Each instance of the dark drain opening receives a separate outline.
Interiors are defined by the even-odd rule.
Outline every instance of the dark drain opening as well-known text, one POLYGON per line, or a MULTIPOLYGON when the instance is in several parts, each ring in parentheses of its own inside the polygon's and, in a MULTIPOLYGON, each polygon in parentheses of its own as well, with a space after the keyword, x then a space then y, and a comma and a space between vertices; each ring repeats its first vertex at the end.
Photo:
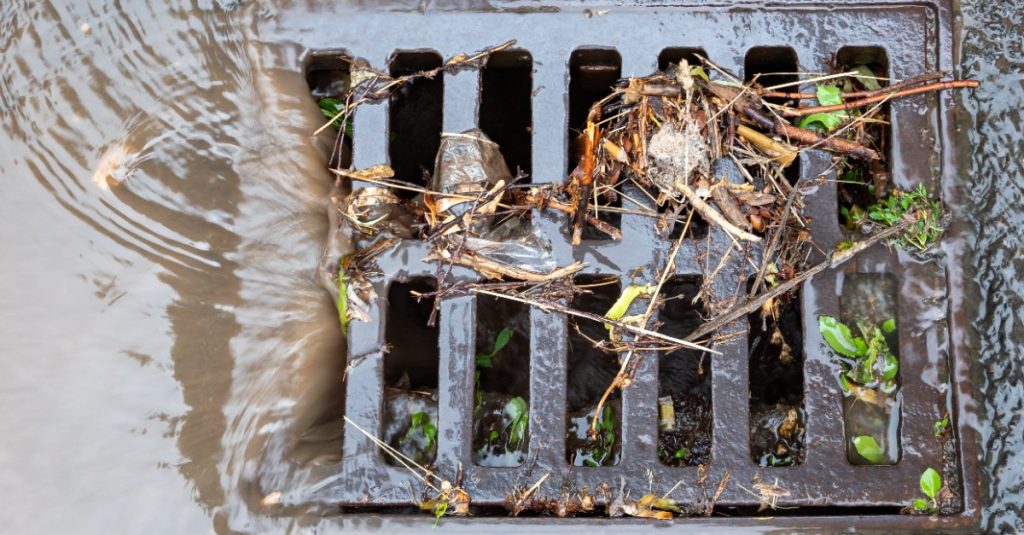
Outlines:
MULTIPOLYGON (((437 287, 432 279, 423 278, 404 283, 396 282, 389 287, 385 338, 388 348, 384 361, 384 377, 386 388, 383 440, 423 466, 432 463, 436 455, 437 441, 437 398, 439 355, 439 313, 435 314, 434 323, 430 325, 434 303, 434 298, 417 299, 416 294, 431 292, 437 287)), ((388 463, 399 465, 391 456, 384 456, 388 463)))
POLYGON ((750 356, 749 369, 750 407, 750 448, 752 460, 761 467, 790 466, 801 464, 804 458, 804 431, 805 427, 804 396, 804 368, 803 337, 799 293, 794 293, 792 298, 784 302, 777 300, 774 307, 764 308, 749 315, 748 347, 750 356))
MULTIPOLYGON (((618 464, 621 450, 621 404, 618 390, 611 395, 598 417, 598 433, 596 439, 591 440, 587 434, 592 422, 596 405, 619 369, 618 354, 596 348, 594 343, 608 340, 608 332, 604 325, 596 322, 569 317, 568 322, 567 430, 566 449, 567 460, 574 466, 610 466, 618 464)), ((574 309, 600 315, 605 315, 620 295, 621 287, 618 279, 613 277, 582 276, 574 280, 577 286, 590 292, 576 294, 570 305, 574 309)))
MULTIPOLYGON (((789 47, 776 47, 753 47, 746 53, 744 64, 744 80, 748 82, 756 77, 758 84, 765 88, 781 84, 787 84, 799 81, 799 71, 798 60, 795 50, 789 47)), ((784 170, 785 177, 790 184, 795 184, 800 175, 800 163, 798 158, 784 170)), ((770 97, 765 99, 769 103, 796 106, 799 101, 777 97, 770 97)), ((797 92, 800 88, 796 84, 777 89, 786 92, 797 92)))
POLYGON ((529 305, 485 295, 478 295, 476 303, 476 338, 473 454, 474 463, 483 466, 520 466, 525 461, 529 439, 530 316, 529 305))
MULTIPOLYGON (((711 459, 712 437, 711 363, 710 355, 695 350, 677 350, 663 355, 659 361, 659 428, 658 455, 661 462, 671 466, 694 466, 708 463, 711 459)), ((699 301, 694 302, 700 290, 701 281, 700 277, 674 277, 662 286, 661 297, 664 301, 657 317, 663 324, 660 331, 670 336, 682 338, 697 329, 702 323, 701 313, 703 304, 699 301)))
MULTIPOLYGON (((897 370, 891 389, 882 384, 875 386, 866 380, 862 386, 839 375, 840 386, 844 393, 843 402, 847 457, 850 463, 860 465, 893 465, 898 463, 901 455, 900 433, 902 396, 900 384, 902 375, 897 370)), ((899 327, 895 322, 897 317, 897 278, 888 274, 845 273, 840 300, 840 320, 851 329, 855 336, 863 336, 869 347, 874 346, 872 339, 874 333, 883 336, 885 344, 899 363, 899 327), (878 329, 891 320, 892 329, 878 329)))
MULTIPOLYGON (((882 184, 884 189, 889 181, 889 172, 884 164, 878 163, 872 165, 847 157, 838 171, 837 198, 841 224, 850 224, 850 214, 843 209, 847 207, 857 207, 865 210, 878 199, 876 195, 886 191, 877 191, 877 185, 882 184)), ((864 65, 876 78, 879 86, 884 87, 888 85, 889 67, 886 51, 880 47, 842 47, 835 56, 836 69, 840 72, 847 72, 864 65)), ((891 130, 889 124, 891 106, 887 103, 883 103, 874 116, 880 122, 866 122, 864 127, 876 150, 883 155, 885 163, 890 161, 891 130)), ((864 83, 846 80, 843 92, 866 90, 864 83)))
MULTIPOLYGON (((315 54, 310 57, 305 67, 306 79, 311 94, 316 101, 324 116, 324 122, 330 118, 326 114, 333 116, 340 111, 350 87, 350 58, 341 52, 315 54)), ((327 130, 334 138, 329 164, 329 168, 347 168, 351 166, 353 128, 350 120, 345 126, 344 134, 339 136, 337 128, 327 130)))
POLYGON ((479 126, 498 145, 507 165, 513 173, 520 171, 528 175, 532 174, 531 142, 532 138, 532 88, 533 60, 529 52, 518 50, 497 52, 490 57, 481 75, 481 100, 479 112, 479 126))
MULTIPOLYGON (((435 157, 438 151, 443 124, 443 76, 439 75, 432 78, 421 77, 403 85, 390 96, 389 117, 389 159, 396 178, 421 187, 426 187, 425 173, 433 173, 435 157)), ((443 60, 439 53, 428 51, 396 52, 391 60, 390 75, 394 77, 407 75, 442 66, 443 60)), ((395 189, 396 194, 404 198, 412 198, 416 192, 395 189)))
MULTIPOLYGON (((582 48, 576 50, 571 54, 569 62, 570 78, 569 88, 568 161, 568 172, 572 173, 579 161, 583 151, 583 140, 582 133, 586 126, 588 114, 592 105, 610 94, 614 85, 621 76, 621 57, 616 50, 601 48, 582 48)), ((615 227, 620 228, 621 215, 617 212, 601 210, 601 207, 621 208, 622 200, 614 191, 597 191, 598 218, 615 227)), ((582 234, 582 240, 601 240, 610 239, 607 235, 594 229, 592 225, 585 225, 582 234)))

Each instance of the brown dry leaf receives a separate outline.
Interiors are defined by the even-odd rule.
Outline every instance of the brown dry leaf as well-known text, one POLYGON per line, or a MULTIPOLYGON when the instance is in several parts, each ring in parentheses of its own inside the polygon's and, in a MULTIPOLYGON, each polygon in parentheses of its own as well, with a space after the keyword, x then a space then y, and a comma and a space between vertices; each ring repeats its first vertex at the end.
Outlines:
POLYGON ((379 164, 362 169, 353 171, 341 170, 338 174, 357 180, 380 180, 394 177, 394 171, 389 165, 379 164))

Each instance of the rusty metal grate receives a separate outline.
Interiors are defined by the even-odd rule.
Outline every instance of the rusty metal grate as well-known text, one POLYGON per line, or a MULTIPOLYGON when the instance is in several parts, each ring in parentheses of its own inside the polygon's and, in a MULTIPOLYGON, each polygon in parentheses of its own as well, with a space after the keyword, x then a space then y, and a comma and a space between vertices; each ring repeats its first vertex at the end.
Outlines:
MULTIPOLYGON (((623 76, 647 74, 663 64, 699 50, 724 68, 748 78, 753 70, 770 71, 787 62, 805 71, 825 71, 834 51, 883 50, 890 77, 904 78, 923 72, 952 69, 952 9, 947 1, 913 3, 883 2, 867 7, 760 7, 755 10, 639 6, 590 9, 441 10, 424 15, 416 11, 350 9, 338 17, 316 16, 317 22, 286 20, 309 50, 306 73, 312 84, 339 54, 384 66, 397 51, 420 62, 517 38, 517 65, 532 62, 529 135, 507 134, 517 152, 513 159, 531 168, 533 183, 560 182, 568 165, 567 125, 573 120, 570 89, 574 59, 621 70, 623 76)), ((846 458, 840 390, 817 328, 818 314, 838 315, 843 286, 852 274, 879 274, 927 281, 935 298, 945 300, 947 285, 958 285, 957 259, 924 261, 876 246, 837 272, 831 270, 805 283, 801 291, 806 458, 795 467, 761 468, 750 459, 747 321, 739 320, 725 331, 740 335, 714 346, 722 355, 711 358, 712 442, 708 473, 714 483, 728 470, 734 482, 746 484, 757 477, 789 489, 785 504, 800 507, 786 515, 839 516, 841 524, 856 516, 866 526, 971 529, 980 516, 974 432, 959 424, 960 394, 970 392, 965 350, 954 341, 960 314, 899 335, 903 383, 901 459, 893 466, 853 466, 846 458), (917 494, 918 477, 925 468, 945 466, 960 489, 961 513, 936 520, 894 515, 917 494), (945 453, 933 435, 932 423, 949 407, 958 441, 945 453)), ((472 456, 476 297, 459 297, 442 300, 438 332, 438 444, 435 465, 451 473, 460 465, 474 506, 501 506, 514 484, 530 484, 547 471, 553 473, 537 493, 557 497, 566 480, 577 487, 625 483, 628 488, 647 489, 651 473, 661 484, 684 481, 674 495, 682 502, 699 500, 696 466, 668 467, 657 456, 658 358, 643 358, 634 384, 621 393, 621 458, 615 466, 571 467, 565 454, 568 319, 564 315, 529 310, 530 411, 528 461, 518 468, 477 467, 472 456)), ((383 422, 385 358, 384 351, 390 285, 436 275, 425 244, 408 240, 378 261, 384 275, 374 282, 379 301, 372 304, 371 321, 351 323, 344 411, 365 429, 381 431, 383 422)), ((891 104, 890 171, 898 187, 925 184, 931 192, 948 191, 957 174, 952 134, 952 96, 920 96, 891 104)), ((582 259, 588 266, 585 274, 618 277, 621 284, 651 284, 674 244, 655 237, 652 219, 621 214, 622 241, 592 239, 572 248, 565 233, 566 221, 552 213, 534 213, 533 225, 551 240, 559 266, 582 259)), ((418 483, 406 470, 387 464, 376 446, 362 434, 346 431, 341 462, 316 468, 329 483, 307 497, 310 502, 348 506, 405 507, 418 483)), ((845 238, 836 216, 837 194, 827 152, 802 152, 798 169, 805 183, 821 184, 806 202, 813 241, 827 251, 845 238)), ((480 71, 444 76, 441 103, 443 132, 458 132, 478 126, 482 82, 480 71)), ((389 108, 385 104, 360 107, 354 121, 352 164, 358 168, 389 161, 389 108)), ((717 260, 731 243, 722 232, 711 228, 709 238, 685 239, 677 257, 677 277, 701 277, 707 256, 717 260)), ((732 296, 751 273, 749 264, 731 261, 716 278, 714 295, 732 296)), ((754 511, 759 501, 735 485, 728 485, 718 505, 737 514, 754 511)), ((901 325, 920 325, 921 304, 899 291, 898 320, 901 325)), ((489 104, 480 121, 500 129, 502 114, 489 104)), ((454 280, 478 280, 474 272, 456 266, 454 280)), ((777 526, 796 526, 794 519, 778 518, 777 526)))

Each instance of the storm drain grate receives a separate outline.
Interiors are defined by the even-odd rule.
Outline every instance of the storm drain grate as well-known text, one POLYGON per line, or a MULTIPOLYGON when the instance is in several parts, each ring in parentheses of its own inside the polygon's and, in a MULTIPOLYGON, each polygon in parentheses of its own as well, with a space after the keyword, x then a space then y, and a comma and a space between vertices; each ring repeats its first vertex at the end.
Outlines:
MULTIPOLYGON (((431 169, 441 133, 480 127, 499 143, 511 168, 530 173, 533 184, 560 182, 570 165, 569 129, 579 126, 586 109, 619 76, 642 75, 698 52, 747 79, 759 72, 827 71, 834 53, 882 65, 894 79, 952 67, 951 8, 946 2, 884 3, 870 7, 771 7, 748 11, 666 7, 527 9, 488 12, 468 10, 430 12, 352 10, 311 27, 292 20, 310 53, 306 77, 321 96, 346 75, 339 57, 360 58, 398 73, 436 66, 444 58, 516 38, 516 48, 495 56, 483 71, 466 71, 414 84, 386 104, 361 106, 334 162, 359 168, 391 161, 400 179, 422 183, 422 169, 431 169)), ((775 515, 842 515, 877 518, 881 525, 940 525, 924 517, 893 517, 918 494, 918 477, 927 467, 944 468, 945 481, 958 487, 961 512, 940 519, 945 528, 971 527, 979 514, 973 434, 955 417, 969 391, 964 349, 950 342, 961 317, 923 319, 958 281, 954 262, 924 261, 877 245, 839 270, 825 272, 804 284, 791 319, 802 334, 803 367, 790 377, 803 400, 806 454, 794 467, 759 467, 750 446, 751 394, 763 378, 751 366, 748 321, 739 319, 723 332, 737 335, 713 347, 722 354, 706 357, 710 447, 701 456, 711 493, 727 471, 732 479, 717 502, 720 510, 752 514, 760 501, 742 488, 763 480, 790 492, 779 504, 798 507, 775 515), (899 459, 891 466, 856 466, 848 460, 839 385, 816 322, 819 315, 843 316, 843 303, 865 287, 888 294, 897 319, 902 391, 899 459), (947 409, 953 414, 956 443, 944 450, 932 427, 947 409), (924 288, 907 288, 908 279, 924 288)), ((570 321, 564 315, 526 308, 506 312, 521 315, 527 328, 517 333, 521 366, 529 366, 529 381, 515 387, 530 403, 526 460, 518 467, 480 467, 474 457, 474 361, 479 311, 496 304, 470 296, 442 299, 436 328, 405 335, 407 347, 393 347, 391 354, 415 354, 416 364, 406 378, 413 387, 437 388, 435 467, 453 474, 458 466, 474 506, 502 506, 514 486, 528 486, 550 471, 536 495, 559 497, 567 483, 574 488, 623 485, 643 494, 653 479, 664 487, 683 481, 673 495, 682 503, 704 500, 698 466, 669 466, 658 455, 659 358, 647 354, 617 403, 621 441, 613 465, 574 467, 567 443, 567 371, 572 360, 570 321)), ((437 271, 425 244, 409 239, 378 260, 383 275, 374 280, 378 302, 371 303, 370 322, 353 321, 349 337, 345 413, 363 428, 382 435, 387 414, 385 384, 393 383, 383 347, 392 342, 395 316, 421 314, 415 302, 401 297, 411 289, 427 290, 437 271)), ((581 246, 570 247, 564 219, 547 211, 533 214, 533 225, 551 240, 559 266, 583 260, 587 277, 628 284, 653 284, 675 241, 658 238, 651 218, 610 213, 607 220, 622 230, 621 242, 588 234, 581 246)), ((902 189, 921 183, 936 194, 956 179, 950 94, 918 96, 890 104, 889 172, 902 189)), ((419 482, 406 470, 388 463, 375 444, 362 434, 346 430, 341 462, 317 468, 329 482, 308 499, 348 507, 407 507, 419 482)), ((846 239, 837 219, 837 189, 827 152, 805 151, 790 179, 819 184, 805 208, 813 241, 826 251, 846 239)), ((684 240, 677 257, 674 283, 699 280, 732 244, 719 229, 696 229, 684 240)), ((711 299, 727 299, 746 287, 751 265, 735 254, 716 277, 711 299)), ((452 280, 479 281, 477 273, 456 266, 452 280)))

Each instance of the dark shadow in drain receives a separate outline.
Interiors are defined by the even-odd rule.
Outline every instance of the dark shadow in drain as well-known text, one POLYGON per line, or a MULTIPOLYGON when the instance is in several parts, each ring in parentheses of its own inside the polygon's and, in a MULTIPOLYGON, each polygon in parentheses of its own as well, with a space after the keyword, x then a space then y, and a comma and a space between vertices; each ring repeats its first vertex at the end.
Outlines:
MULTIPOLYGON (((593 420, 596 404, 615 376, 619 367, 617 354, 596 348, 594 344, 608 340, 608 331, 602 324, 586 320, 577 320, 571 317, 568 322, 567 423, 566 455, 569 462, 576 466, 609 466, 618 464, 620 453, 621 406, 619 392, 613 393, 599 416, 598 437, 592 441, 587 434, 593 420)), ((576 285, 589 292, 576 294, 570 306, 577 310, 604 315, 614 303, 620 294, 620 282, 615 277, 581 276, 575 280, 576 285)))
POLYGON ((748 347, 749 353, 750 423, 750 448, 752 460, 761 467, 793 466, 803 462, 805 421, 804 400, 804 367, 803 338, 799 294, 787 300, 774 300, 774 307, 764 308, 749 315, 748 347))
MULTIPOLYGON (((332 53, 323 53, 311 54, 307 61, 305 68, 306 78, 311 94, 316 101, 324 117, 325 122, 343 109, 345 99, 350 89, 350 58, 340 52, 332 53)), ((345 125, 344 132, 340 132, 341 127, 327 130, 328 134, 334 136, 333 146, 328 167, 333 168, 347 168, 351 166, 353 129, 351 118, 345 125)))
MULTIPOLYGON (((568 173, 572 173, 579 161, 584 150, 582 132, 586 127, 588 114, 592 105, 610 94, 614 85, 621 76, 621 57, 616 50, 604 48, 583 48, 575 50, 571 55, 569 61, 570 81, 569 85, 568 164, 568 173)), ((597 200, 599 208, 603 206, 621 208, 622 204, 621 198, 613 192, 598 192, 597 200)), ((591 224, 583 227, 582 240, 601 240, 610 239, 607 235, 598 231, 591 224)), ((617 228, 621 225, 619 212, 599 211, 598 218, 617 228)))
POLYGON ((533 60, 529 52, 521 50, 510 50, 495 53, 489 58, 481 75, 481 98, 479 114, 479 127, 498 145, 508 167, 515 174, 520 171, 529 176, 532 172, 531 154, 532 126, 532 82, 533 60))
MULTIPOLYGON (((436 455, 437 437, 437 399, 439 352, 438 339, 440 315, 436 314, 434 324, 430 325, 434 302, 433 298, 417 299, 412 292, 423 293, 435 291, 434 280, 423 278, 404 283, 393 283, 389 289, 385 338, 389 348, 384 360, 384 375, 386 390, 383 440, 423 466, 433 462, 436 455)), ((391 464, 399 464, 387 455, 386 460, 391 464)))
MULTIPOLYGON (((396 178, 421 187, 426 187, 425 173, 433 173, 435 157, 438 151, 443 123, 443 74, 431 78, 418 78, 399 87, 390 97, 389 118, 389 158, 396 178)), ((402 76, 442 66, 443 58, 435 52, 425 51, 396 52, 391 61, 390 76, 402 76)), ((402 198, 412 198, 417 192, 399 190, 392 190, 402 198)))
POLYGON ((525 461, 529 439, 528 423, 530 402, 529 391, 530 359, 530 306, 513 301, 479 294, 476 303, 476 340, 473 457, 475 464, 483 466, 520 466, 525 461))
MULTIPOLYGON (((659 362, 659 426, 658 455, 661 462, 671 466, 693 466, 710 462, 712 441, 711 359, 709 354, 692 350, 677 350, 661 356, 659 362)), ((701 317, 702 303, 694 301, 700 289, 701 279, 697 277, 674 277, 663 285, 660 296, 663 301, 658 314, 659 321, 663 324, 660 331, 669 336, 684 338, 704 323, 701 317)))
MULTIPOLYGON (((767 87, 799 81, 799 68, 797 55, 793 48, 780 46, 752 47, 746 54, 744 64, 744 81, 749 82, 756 77, 758 84, 763 87, 767 87)), ((794 162, 785 168, 784 175, 790 184, 795 184, 800 175, 800 161, 798 157, 794 162)), ((777 97, 765 98, 766 102, 782 105, 797 106, 799 100, 777 97)), ((786 92, 797 92, 800 88, 796 85, 777 89, 786 92)))

